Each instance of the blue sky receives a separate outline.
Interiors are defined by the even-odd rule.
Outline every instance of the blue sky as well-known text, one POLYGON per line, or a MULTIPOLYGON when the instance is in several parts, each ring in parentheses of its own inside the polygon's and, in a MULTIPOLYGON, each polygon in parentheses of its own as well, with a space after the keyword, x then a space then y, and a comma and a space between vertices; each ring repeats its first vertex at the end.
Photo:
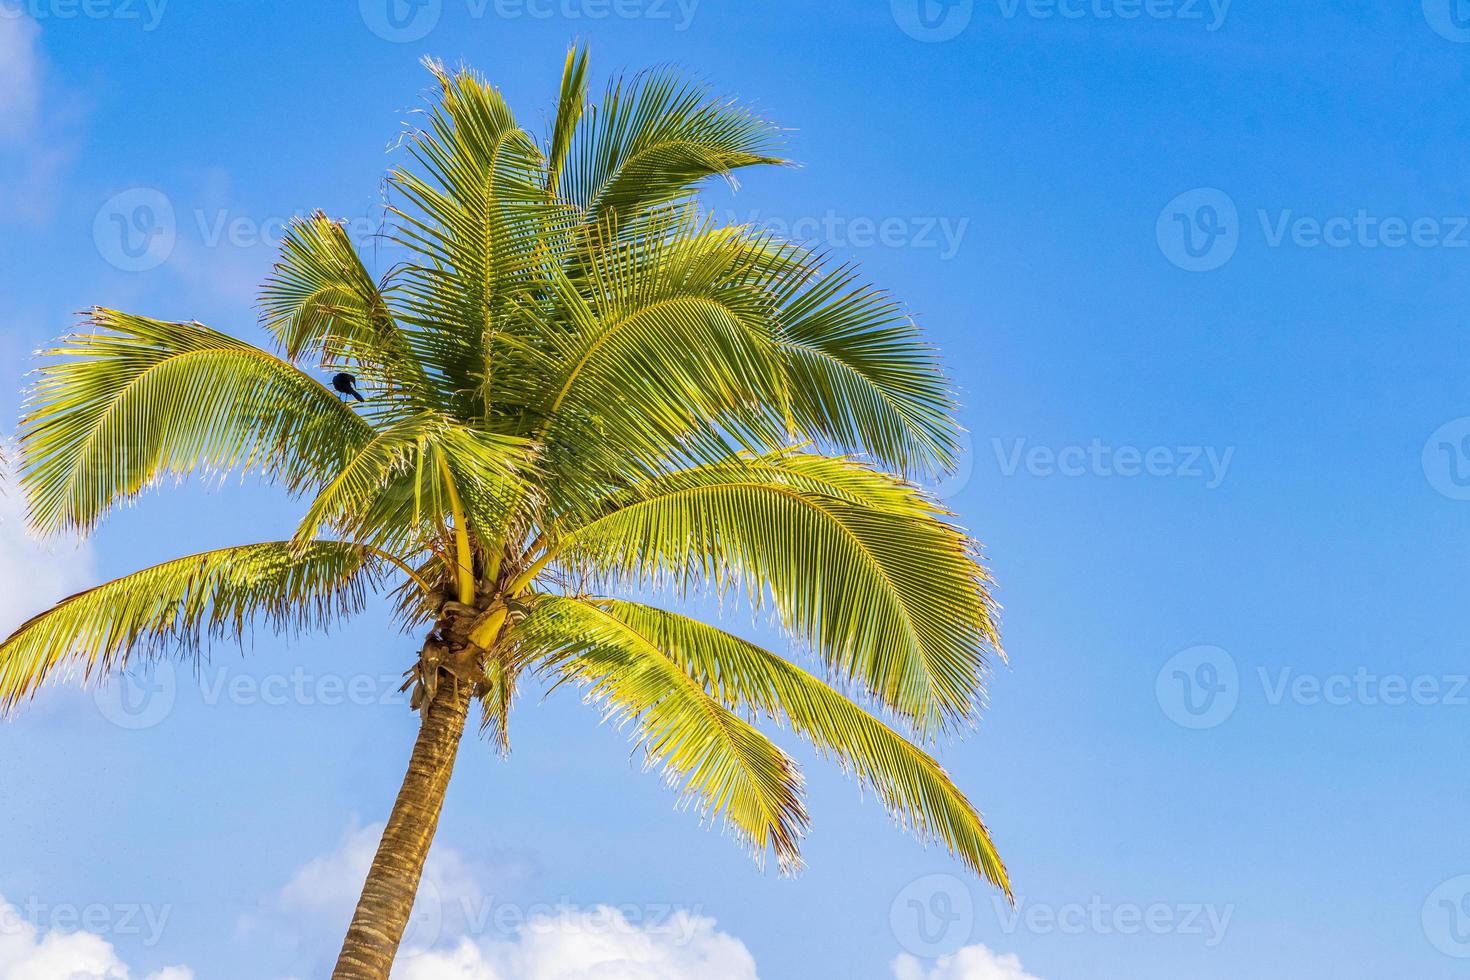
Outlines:
MULTIPOLYGON (((1470 108, 1470 6, 1461 1, 1291 3, 1191 0, 900 0, 843 4, 744 0, 393 0, 265 5, 152 0, 0 0, 0 351, 11 377, 0 397, 12 419, 30 354, 92 304, 203 322, 258 340, 252 300, 284 221, 317 208, 372 228, 391 141, 426 88, 423 54, 477 66, 539 131, 570 40, 590 41, 595 75, 672 61, 790 128, 790 155, 801 164, 710 189, 710 209, 826 245, 903 298, 946 355, 974 444, 964 472, 940 489, 986 548, 1000 587, 1010 664, 995 675, 983 723, 941 757, 984 811, 1015 875, 1017 910, 899 832, 838 773, 810 759, 812 830, 800 879, 761 873, 638 766, 625 739, 565 691, 518 704, 509 762, 467 740, 429 874, 440 900, 420 921, 409 977, 1001 980, 1463 976, 1470 950, 1470 839, 1465 836, 1470 703, 1463 620, 1470 524, 1470 108)), ((57 689, 0 728, 0 975, 154 980, 319 977, 331 961, 375 825, 386 816, 414 730, 392 684, 417 646, 374 611, 328 637, 257 637, 244 653, 220 648, 205 669, 143 678, 151 699, 57 689)), ((14 494, 0 502, 0 611, 9 626, 69 591, 175 554, 275 536, 293 525, 291 504, 272 490, 236 482, 156 493, 116 515, 86 547, 38 547, 21 537, 14 494)))

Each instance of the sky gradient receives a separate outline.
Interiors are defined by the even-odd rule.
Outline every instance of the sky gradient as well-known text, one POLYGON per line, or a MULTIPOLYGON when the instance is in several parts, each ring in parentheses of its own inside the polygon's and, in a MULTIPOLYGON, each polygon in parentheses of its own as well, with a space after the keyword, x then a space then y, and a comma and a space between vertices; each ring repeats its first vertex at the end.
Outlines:
MULTIPOLYGON (((994 674, 982 723, 940 757, 985 814, 1014 876, 1017 908, 901 832, 839 772, 804 751, 813 824, 801 877, 784 880, 699 823, 573 692, 531 692, 516 705, 509 761, 467 737, 429 870, 432 905, 415 922, 401 976, 552 980, 1025 980, 1460 977, 1470 963, 1469 682, 1463 623, 1470 539, 1470 102, 1470 6, 1461 1, 1266 3, 1249 0, 871 0, 850 4, 755 0, 371 0, 259 5, 152 0, 0 0, 0 392, 6 419, 16 419, 31 355, 93 305, 204 323, 262 343, 253 301, 286 221, 319 208, 344 220, 370 252, 395 137, 429 88, 421 56, 471 64, 504 90, 528 129, 543 131, 568 43, 590 42, 594 78, 672 62, 786 127, 796 163, 708 189, 712 213, 825 246, 907 302, 956 379, 971 447, 962 471, 938 489, 981 542, 998 581, 1009 662, 994 674)), ((269 636, 100 692, 54 689, 0 727, 0 978, 231 980, 325 975, 400 777, 416 724, 395 689, 417 646, 376 609, 329 636, 269 636)), ((15 491, 0 499, 0 614, 7 629, 70 591, 175 555, 289 533, 297 512, 278 490, 232 481, 168 488, 116 513, 86 546, 26 541, 15 491)))

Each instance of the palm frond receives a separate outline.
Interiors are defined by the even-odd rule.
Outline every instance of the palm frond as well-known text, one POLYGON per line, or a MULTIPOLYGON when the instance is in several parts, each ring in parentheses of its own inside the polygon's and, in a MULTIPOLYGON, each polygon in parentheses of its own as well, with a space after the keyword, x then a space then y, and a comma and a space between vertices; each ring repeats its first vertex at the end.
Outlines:
POLYGON ((939 506, 911 485, 847 459, 783 452, 697 467, 657 477, 607 500, 603 515, 561 531, 554 549, 569 565, 584 567, 611 582, 643 584, 668 580, 682 591, 743 584, 750 599, 759 605, 768 594, 788 631, 817 650, 837 677, 861 683, 876 699, 912 723, 922 737, 972 721, 982 699, 987 650, 999 648, 987 573, 976 557, 976 547, 939 506))
POLYGON ((671 458, 722 458, 740 445, 741 426, 719 424, 739 417, 765 423, 765 446, 783 431, 772 417, 750 413, 752 406, 773 406, 778 420, 785 397, 783 367, 772 331, 772 297, 752 282, 749 268, 760 261, 762 243, 710 233, 707 225, 688 212, 670 213, 655 240, 610 246, 588 267, 583 287, 563 276, 552 277, 557 296, 547 321, 561 328, 544 330, 548 360, 556 366, 544 376, 532 414, 542 420, 548 463, 570 484, 604 472, 622 473, 631 464, 658 468, 671 458))
POLYGON ((861 283, 850 268, 791 278, 777 301, 781 330, 779 344, 788 376, 794 430, 843 452, 865 453, 901 472, 938 476, 953 470, 959 451, 953 396, 934 350, 922 342, 916 326, 895 301, 878 289, 861 283))
POLYGON ((529 615, 515 629, 511 639, 524 659, 537 662, 558 677, 586 686, 589 699, 607 705, 612 718, 633 723, 651 765, 661 765, 683 792, 700 803, 706 814, 720 815, 759 860, 769 851, 775 854, 782 871, 793 872, 799 865, 798 843, 809 822, 802 799, 802 778, 795 762, 747 722, 717 702, 651 640, 597 606, 568 597, 545 595, 536 597, 529 615))
POLYGON ((550 193, 557 194, 562 172, 577 127, 587 107, 587 83, 588 49, 584 46, 573 46, 568 52, 561 83, 556 114, 553 126, 547 162, 547 186, 550 193))
POLYGON ((293 222, 282 241, 280 258, 263 287, 261 297, 261 324, 276 336, 287 357, 294 360, 314 355, 326 366, 348 368, 387 387, 391 391, 423 397, 434 395, 412 350, 410 340, 396 322, 381 287, 368 272, 344 227, 319 211, 307 219, 293 222))
POLYGON ((296 541, 309 541, 325 531, 401 554, 417 554, 425 548, 424 533, 444 526, 456 498, 467 505, 467 515, 484 537, 489 537, 509 522, 512 508, 523 500, 528 490, 523 474, 533 462, 529 446, 523 439, 474 431, 435 411, 420 411, 384 427, 340 468, 312 501, 296 533, 296 541))
POLYGON ((71 529, 87 532, 117 499, 134 497, 165 475, 256 469, 296 490, 320 479, 371 435, 371 426, 320 383, 276 356, 196 323, 169 323, 98 308, 90 315, 87 327, 43 354, 58 359, 45 365, 33 385, 20 436, 23 468, 20 481, 29 498, 31 521, 42 533, 71 529))
POLYGON ((776 128, 736 101, 713 98, 701 87, 684 81, 671 71, 660 70, 610 82, 600 104, 583 113, 569 152, 568 167, 560 182, 560 192, 584 214, 585 227, 623 229, 630 219, 643 211, 689 200, 704 180, 716 176, 730 177, 735 170, 752 165, 784 163, 774 153, 778 143, 776 128))
POLYGON ((862 785, 872 788, 895 819, 923 841, 939 841, 957 858, 1010 895, 1008 875, 979 813, 934 758, 830 686, 776 654, 698 620, 642 604, 608 599, 591 601, 653 643, 723 703, 734 710, 750 710, 791 728, 852 772, 862 785))
POLYGON ((417 355, 451 396, 452 413, 461 418, 485 417, 485 392, 492 383, 500 325, 535 270, 548 262, 548 251, 556 237, 557 214, 566 215, 544 188, 544 161, 534 139, 518 126, 502 94, 470 71, 453 72, 430 62, 440 86, 440 103, 430 112, 428 128, 413 134, 406 145, 418 168, 395 168, 388 184, 405 202, 390 209, 400 224, 391 237, 419 255, 395 276, 394 301, 400 319, 413 331, 417 355))
POLYGON ((384 561, 375 551, 354 544, 322 541, 299 549, 289 542, 275 542, 220 549, 156 565, 74 595, 22 625, 0 645, 0 711, 9 711, 52 675, 80 670, 85 679, 122 669, 134 654, 161 655, 171 650, 195 653, 205 638, 240 637, 259 619, 278 631, 319 628, 358 611, 381 577, 384 561))

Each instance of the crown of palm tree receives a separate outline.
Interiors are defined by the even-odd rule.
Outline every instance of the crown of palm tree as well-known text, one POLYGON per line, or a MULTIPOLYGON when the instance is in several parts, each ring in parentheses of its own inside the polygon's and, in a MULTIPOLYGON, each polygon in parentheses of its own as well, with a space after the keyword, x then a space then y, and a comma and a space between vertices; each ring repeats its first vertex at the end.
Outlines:
POLYGON ((387 592, 405 627, 430 631, 412 677, 424 708, 447 677, 471 683, 493 739, 508 745, 507 711, 526 672, 576 683, 613 715, 630 721, 650 759, 753 850, 793 870, 807 821, 799 768, 754 722, 782 723, 857 776, 903 824, 1008 891, 1007 876, 980 816, 922 744, 971 724, 981 703, 988 655, 999 652, 987 573, 969 536, 910 479, 947 472, 958 451, 950 390, 932 351, 894 300, 809 250, 747 227, 718 227, 698 210, 699 184, 747 166, 779 163, 777 130, 753 113, 660 71, 610 83, 599 106, 588 105, 585 51, 570 53, 553 124, 544 144, 518 126, 501 94, 470 72, 436 66, 436 103, 404 143, 413 162, 389 175, 391 238, 410 258, 376 278, 339 224, 319 214, 292 226, 261 305, 277 354, 196 323, 171 323, 99 308, 47 354, 21 428, 22 482, 38 530, 88 532, 114 506, 172 475, 250 470, 297 493, 307 506, 294 538, 183 557, 75 595, 24 625, 0 647, 0 707, 13 708, 52 675, 114 673, 138 657, 198 653, 202 642, 265 623, 276 629, 319 628, 387 592), (766 611, 812 668, 645 599, 731 593, 766 611), (346 404, 303 368, 352 373, 368 401, 346 404))

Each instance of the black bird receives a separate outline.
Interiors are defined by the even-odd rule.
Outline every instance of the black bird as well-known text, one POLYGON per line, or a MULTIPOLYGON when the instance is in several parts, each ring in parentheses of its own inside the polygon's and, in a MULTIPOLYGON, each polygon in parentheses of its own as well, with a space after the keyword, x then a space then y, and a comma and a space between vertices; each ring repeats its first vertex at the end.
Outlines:
POLYGON ((332 378, 332 386, 337 392, 353 396, 360 402, 366 399, 355 389, 355 376, 347 373, 339 373, 332 378))

